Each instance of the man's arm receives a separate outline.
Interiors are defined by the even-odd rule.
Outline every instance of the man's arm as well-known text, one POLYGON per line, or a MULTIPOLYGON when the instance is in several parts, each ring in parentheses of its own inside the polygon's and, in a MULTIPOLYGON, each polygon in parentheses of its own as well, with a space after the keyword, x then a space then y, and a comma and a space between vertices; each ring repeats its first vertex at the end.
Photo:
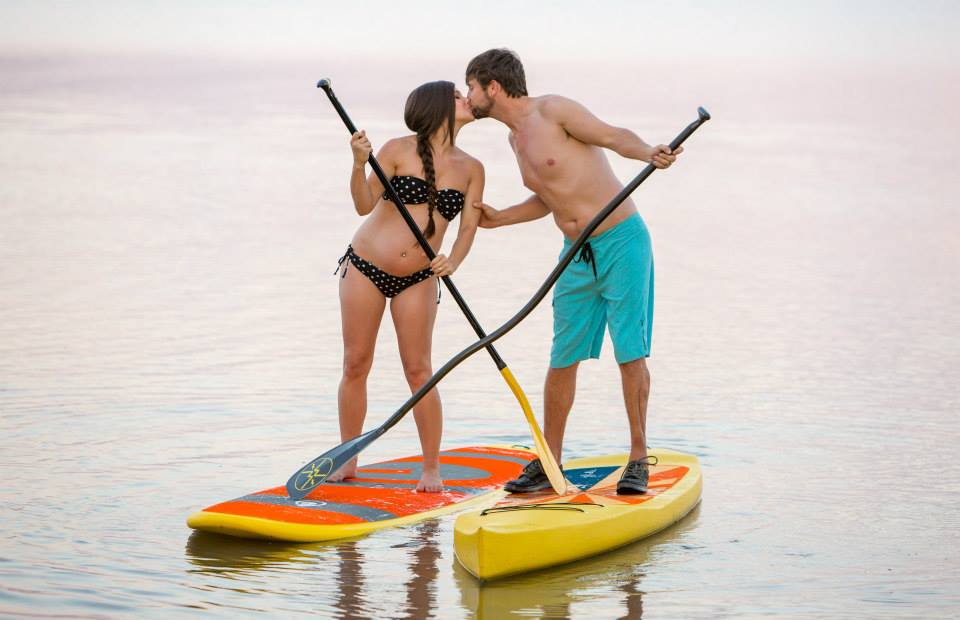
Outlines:
POLYGON ((544 115, 558 122, 568 134, 582 142, 610 149, 624 157, 652 163, 659 168, 666 168, 675 161, 677 155, 683 150, 681 146, 673 153, 667 145, 651 146, 629 129, 615 127, 604 122, 591 113, 587 108, 573 100, 553 95, 545 98, 543 110, 544 115))
POLYGON ((521 203, 502 210, 498 210, 481 202, 473 202, 472 206, 481 211, 479 226, 483 228, 492 228, 535 220, 545 216, 550 213, 549 207, 540 199, 538 195, 534 194, 521 203))

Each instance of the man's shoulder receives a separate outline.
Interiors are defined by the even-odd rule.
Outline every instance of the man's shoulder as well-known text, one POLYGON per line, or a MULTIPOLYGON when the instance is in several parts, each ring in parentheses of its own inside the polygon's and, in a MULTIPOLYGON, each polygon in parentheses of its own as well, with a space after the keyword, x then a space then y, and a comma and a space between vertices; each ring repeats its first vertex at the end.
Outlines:
POLYGON ((556 119, 561 117, 572 109, 579 106, 577 102, 570 98, 554 94, 548 94, 533 98, 538 111, 547 118, 556 119))

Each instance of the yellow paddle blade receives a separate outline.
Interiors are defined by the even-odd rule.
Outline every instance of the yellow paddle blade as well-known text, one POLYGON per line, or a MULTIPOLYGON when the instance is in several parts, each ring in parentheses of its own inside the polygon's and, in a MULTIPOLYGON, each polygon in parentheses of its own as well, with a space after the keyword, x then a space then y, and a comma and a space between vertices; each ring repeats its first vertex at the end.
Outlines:
POLYGON ((531 431, 534 441, 534 448, 540 460, 544 470, 555 492, 559 495, 566 493, 568 483, 547 444, 526 397, 523 391, 509 369, 505 366, 501 371, 502 375, 521 406, 531 431))

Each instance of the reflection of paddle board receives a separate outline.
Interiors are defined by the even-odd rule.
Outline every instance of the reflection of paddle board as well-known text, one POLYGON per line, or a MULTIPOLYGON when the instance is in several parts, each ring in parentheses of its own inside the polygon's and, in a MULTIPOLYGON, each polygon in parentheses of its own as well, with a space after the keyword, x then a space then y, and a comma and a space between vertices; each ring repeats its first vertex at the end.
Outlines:
POLYGON ((644 495, 616 495, 616 484, 628 456, 623 455, 577 459, 566 464, 565 475, 577 487, 561 497, 547 490, 542 493, 507 496, 493 508, 461 515, 455 522, 455 548, 457 559, 472 575, 485 580, 535 570, 591 556, 626 544, 662 530, 685 516, 699 502, 702 484, 699 462, 695 456, 666 450, 654 450, 649 453, 659 458, 659 464, 651 467, 649 492, 644 495))
POLYGON ((625 615, 621 610, 619 618, 638 618, 642 616, 643 576, 647 570, 645 566, 655 554, 654 549, 677 544, 689 538, 689 534, 696 526, 698 510, 696 506, 682 521, 657 534, 603 554, 543 571, 517 575, 491 581, 479 581, 458 562, 454 562, 453 576, 460 593, 460 605, 472 614, 473 620, 496 620, 518 616, 531 617, 573 617, 577 614, 570 610, 584 601, 618 600, 627 607, 625 615))
POLYGON ((339 483, 323 483, 302 500, 294 501, 288 497, 284 485, 211 506, 189 516, 186 524, 195 529, 242 537, 307 542, 353 537, 378 529, 411 523, 484 503, 492 503, 501 493, 503 483, 516 477, 527 463, 536 457, 535 452, 519 447, 469 447, 440 452, 441 472, 445 490, 441 493, 419 493, 414 490, 422 470, 422 456, 409 457, 360 467, 357 478, 339 483))

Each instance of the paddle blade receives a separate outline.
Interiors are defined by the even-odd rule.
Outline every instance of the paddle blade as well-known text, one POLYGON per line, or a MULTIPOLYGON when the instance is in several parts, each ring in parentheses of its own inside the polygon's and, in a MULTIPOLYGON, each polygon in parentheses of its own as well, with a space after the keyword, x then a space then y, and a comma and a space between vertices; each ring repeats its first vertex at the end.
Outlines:
POLYGON ((304 498, 314 489, 325 481, 332 474, 348 463, 380 435, 382 431, 378 428, 347 441, 312 460, 292 475, 286 484, 286 488, 290 498, 296 501, 304 498))
POLYGON ((566 493, 568 483, 547 444, 525 395, 509 368, 505 366, 501 369, 501 373, 520 404, 531 431, 534 441, 534 447, 543 468, 556 494, 561 495, 566 493))

